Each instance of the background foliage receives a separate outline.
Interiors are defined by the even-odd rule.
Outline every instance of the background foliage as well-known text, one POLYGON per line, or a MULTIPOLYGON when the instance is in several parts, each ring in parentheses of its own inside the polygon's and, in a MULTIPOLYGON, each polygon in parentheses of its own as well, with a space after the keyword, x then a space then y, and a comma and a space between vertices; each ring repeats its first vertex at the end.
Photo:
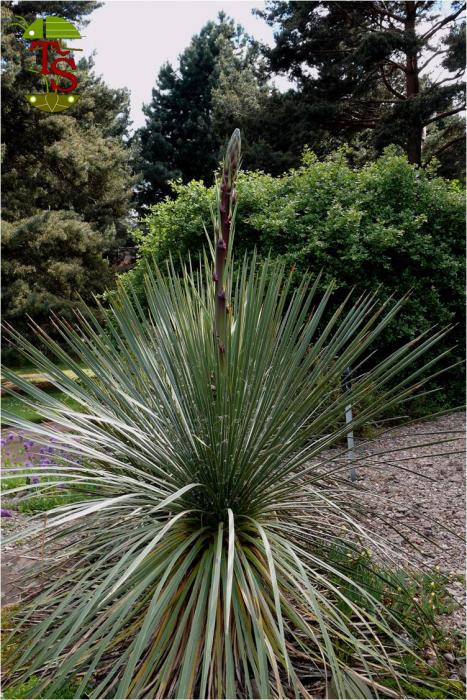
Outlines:
POLYGON ((135 140, 140 146, 141 166, 145 181, 139 192, 139 203, 150 203, 170 193, 169 180, 179 177, 186 179, 203 178, 210 184, 221 153, 221 147, 231 131, 219 133, 219 129, 214 126, 216 112, 223 114, 225 110, 230 111, 225 99, 226 80, 233 74, 241 79, 237 92, 241 104, 235 105, 236 115, 255 106, 257 83, 253 72, 256 54, 254 41, 233 21, 220 12, 218 22, 208 22, 192 40, 190 44, 180 56, 178 69, 167 63, 160 69, 150 103, 144 107, 147 124, 136 133, 135 140))
POLYGON ((464 4, 458 1, 442 3, 429 2, 316 2, 268 0, 265 11, 257 13, 275 28, 275 46, 264 49, 272 73, 285 72, 295 84, 301 101, 308 106, 309 121, 316 126, 327 122, 329 130, 349 136, 369 128, 372 142, 379 150, 390 143, 401 144, 411 163, 422 164, 424 128, 462 111, 465 107, 463 74, 465 66, 465 22, 463 18, 464 4))
POLYGON ((105 237, 77 215, 69 211, 48 211, 14 222, 5 222, 2 227, 3 257, 4 313, 3 320, 13 324, 15 328, 27 334, 29 330, 29 317, 47 330, 51 331, 50 316, 53 312, 71 320, 74 311, 78 306, 85 312, 86 306, 95 304, 93 296, 112 283, 112 274, 103 256, 103 251, 110 243, 110 238, 105 237))
POLYGON ((465 180, 465 124, 458 116, 464 110, 465 22, 462 2, 340 2, 270 0, 258 14, 274 28, 274 46, 260 45, 221 13, 217 22, 208 22, 181 55, 178 66, 166 64, 159 72, 150 103, 145 108, 146 122, 134 139, 141 147, 144 182, 137 197, 140 207, 172 194, 168 180, 180 177, 185 183, 194 178, 209 184, 221 151, 234 127, 242 131, 244 163, 248 170, 260 169, 275 176, 299 164, 305 144, 322 158, 342 144, 355 146, 360 152, 359 158, 368 162, 391 144, 397 144, 412 163, 427 165, 434 157, 440 161, 444 175, 465 180), (280 91, 273 86, 277 76, 288 77, 289 87, 280 91))
MULTIPOLYGON (((464 200, 461 188, 429 171, 409 165, 406 158, 390 149, 373 163, 359 168, 352 168, 343 150, 321 162, 310 152, 305 152, 302 166, 276 178, 260 173, 242 173, 238 181, 239 203, 235 242, 237 254, 256 247, 262 257, 270 252, 276 257, 283 257, 296 271, 297 281, 303 270, 323 271, 322 285, 335 278, 341 298, 355 287, 358 291, 381 289, 382 296, 411 294, 399 318, 381 339, 380 347, 408 340, 435 324, 459 324, 450 334, 445 344, 459 343, 458 351, 450 357, 450 363, 461 353, 463 320, 463 278, 464 200)), ((144 221, 148 231, 139 233, 140 258, 136 268, 125 277, 138 285, 143 298, 142 283, 146 262, 155 258, 159 263, 171 256, 197 255, 206 240, 204 227, 210 228, 210 207, 214 201, 214 188, 206 188, 201 182, 192 182, 187 185, 174 184, 175 199, 156 204, 144 221)), ((460 369, 450 374, 439 400, 448 403, 458 400, 462 382, 460 369)))
POLYGON ((3 233, 2 280, 3 317, 26 332, 27 325, 26 313, 40 323, 47 322, 51 310, 68 315, 81 294, 88 304, 93 304, 92 294, 101 292, 113 282, 106 255, 118 240, 126 240, 130 204, 135 178, 132 172, 132 150, 128 147, 129 127, 129 91, 111 89, 93 73, 92 60, 82 59, 78 65, 80 101, 65 114, 47 114, 32 108, 25 99, 27 92, 45 88, 29 70, 36 65, 36 57, 27 50, 26 42, 20 40, 21 30, 10 24, 17 13, 30 22, 40 12, 57 13, 83 27, 96 2, 24 3, 4 2, 2 6, 3 27, 2 44, 2 203, 3 233))

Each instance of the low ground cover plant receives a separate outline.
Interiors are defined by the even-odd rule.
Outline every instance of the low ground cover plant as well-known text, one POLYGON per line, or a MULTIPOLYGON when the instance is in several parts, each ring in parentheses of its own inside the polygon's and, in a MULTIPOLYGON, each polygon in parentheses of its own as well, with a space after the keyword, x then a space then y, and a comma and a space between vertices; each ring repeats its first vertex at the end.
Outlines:
MULTIPOLYGON (((43 488, 64 479, 84 492, 81 500, 54 508, 20 537, 46 537, 50 559, 46 571, 29 572, 26 602, 14 615, 14 645, 8 665, 6 687, 26 683, 31 694, 52 697, 62 686, 72 687, 73 697, 144 698, 228 698, 404 696, 404 684, 411 680, 430 689, 437 680, 418 671, 425 663, 414 641, 414 629, 427 629, 433 618, 415 599, 407 614, 407 581, 387 576, 381 589, 374 582, 383 575, 365 554, 371 550, 387 562, 393 557, 384 540, 374 535, 356 490, 346 479, 345 406, 377 388, 374 402, 366 402, 352 423, 355 429, 376 417, 383 407, 403 401, 423 390, 422 368, 408 369, 446 334, 442 329, 411 340, 375 363, 369 362, 370 348, 404 304, 379 302, 375 293, 347 299, 327 314, 333 288, 318 293, 320 279, 305 273, 293 292, 291 270, 268 259, 259 266, 254 256, 236 264, 231 256, 241 138, 236 131, 229 143, 214 211, 215 242, 202 262, 185 264, 182 275, 169 263, 165 269, 149 266, 145 278, 148 312, 133 291, 122 286, 110 307, 70 323, 55 320, 59 343, 37 328, 37 333, 47 352, 10 330, 19 352, 81 408, 76 410, 6 369, 4 373, 37 407, 39 414, 53 422, 37 424, 9 415, 13 425, 31 431, 39 445, 57 445, 53 460, 40 475, 43 488), (354 368, 354 382, 348 394, 336 393, 345 367, 354 368), (362 568, 374 573, 362 579, 362 568)), ((32 484, 12 488, 10 495, 32 492, 32 484)), ((16 475, 29 478, 28 468, 17 468, 16 475)), ((437 372, 433 356, 427 369, 437 372)))
MULTIPOLYGON (((42 479, 42 472, 47 472, 48 468, 64 455, 64 449, 56 446, 53 437, 47 447, 40 445, 28 436, 21 432, 5 431, 1 443, 1 488, 2 494, 14 488, 22 487, 29 483, 36 487, 31 490, 20 490, 13 498, 3 497, 2 502, 2 517, 7 518, 11 517, 17 512, 25 514, 32 514, 46 511, 56 506, 82 499, 83 494, 78 486, 66 483, 66 478, 57 478, 51 483, 50 478, 42 479), (30 472, 28 477, 18 476, 16 470, 22 468, 30 472)), ((30 420, 37 418, 35 414, 30 420)))

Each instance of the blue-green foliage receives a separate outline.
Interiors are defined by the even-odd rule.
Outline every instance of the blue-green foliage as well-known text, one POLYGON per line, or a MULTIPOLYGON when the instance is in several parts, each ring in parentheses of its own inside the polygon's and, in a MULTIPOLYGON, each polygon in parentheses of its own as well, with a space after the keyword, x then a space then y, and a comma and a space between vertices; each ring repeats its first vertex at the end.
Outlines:
MULTIPOLYGON (((448 364, 460 357, 463 334, 464 229, 465 225, 464 196, 459 183, 438 177, 432 172, 409 165, 406 159, 390 148, 377 161, 358 169, 350 167, 343 149, 321 163, 311 152, 305 151, 302 166, 278 178, 260 173, 242 173, 237 184, 239 204, 235 240, 236 256, 256 246, 259 252, 285 258, 296 271, 297 280, 304 269, 323 270, 323 287, 333 278, 344 296, 353 286, 362 291, 380 287, 382 297, 411 293, 404 310, 381 342, 385 344, 408 340, 435 324, 458 324, 448 338, 446 346, 458 343, 460 348, 449 356, 448 364)), ((169 256, 186 258, 189 253, 196 256, 206 241, 204 226, 211 232, 210 206, 214 201, 214 190, 197 181, 186 185, 174 184, 176 198, 154 205, 145 221, 145 232, 139 233, 140 257, 137 266, 126 278, 138 282, 142 297, 142 280, 146 261, 153 257, 160 263, 169 256)), ((443 392, 438 394, 438 402, 445 406, 455 404, 462 386, 462 371, 458 368, 445 375, 443 392)))

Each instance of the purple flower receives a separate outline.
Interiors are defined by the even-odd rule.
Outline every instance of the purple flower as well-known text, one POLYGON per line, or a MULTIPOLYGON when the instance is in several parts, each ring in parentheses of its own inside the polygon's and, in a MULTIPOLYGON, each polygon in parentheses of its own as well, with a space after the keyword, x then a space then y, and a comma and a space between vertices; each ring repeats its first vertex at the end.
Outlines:
POLYGON ((50 455, 51 454, 54 452, 54 448, 51 446, 50 445, 47 449, 47 451, 50 455))
POLYGON ((45 466, 51 464, 51 461, 47 459, 41 459, 40 462, 40 466, 45 466))
POLYGON ((33 466, 31 460, 30 462, 29 460, 25 462, 25 467, 28 468, 32 467, 33 466))
POLYGON ((4 446, 6 444, 6 440, 2 438, 0 441, 1 446, 4 446))
POLYGON ((46 450, 43 446, 41 449, 40 447, 39 453, 42 455, 44 455, 46 451, 46 450))
POLYGON ((11 441, 15 439, 15 434, 10 432, 7 437, 8 440, 11 441))
POLYGON ((11 511, 4 509, 0 509, 0 516, 3 517, 12 517, 12 515, 13 515, 11 511))
POLYGON ((33 445, 34 444, 33 441, 29 440, 27 440, 24 442, 24 446, 26 450, 29 450, 33 445))
POLYGON ((37 475, 33 475, 31 479, 31 483, 34 484, 38 484, 40 481, 39 477, 37 475))

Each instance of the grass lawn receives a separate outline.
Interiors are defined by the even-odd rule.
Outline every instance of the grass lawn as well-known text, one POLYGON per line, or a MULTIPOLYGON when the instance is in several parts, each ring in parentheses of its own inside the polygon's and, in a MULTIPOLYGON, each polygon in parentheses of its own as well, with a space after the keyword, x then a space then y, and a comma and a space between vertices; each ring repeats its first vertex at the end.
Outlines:
MULTIPOLYGON (((40 422, 42 419, 34 409, 24 404, 18 396, 7 394, 2 397, 2 411, 6 411, 32 422, 40 422)), ((25 365, 13 371, 35 384, 41 384, 47 381, 43 374, 39 373, 32 365, 25 365)), ((74 409, 79 408, 79 404, 71 399, 67 398, 61 391, 52 386, 48 387, 43 387, 49 395, 60 400, 64 400, 67 405, 74 409)), ((1 415, 1 426, 9 426, 8 420, 1 415)), ((71 370, 65 369, 65 373, 72 378, 76 376, 71 370)), ((86 369, 82 363, 80 364, 87 373, 91 373, 91 371, 86 369)))
MULTIPOLYGON (((8 420, 3 415, 3 411, 7 411, 13 414, 32 422, 41 422, 43 419, 34 409, 24 404, 17 396, 11 395, 2 397, 2 409, 1 426, 8 426, 9 424, 8 420)), ((52 389, 47 392, 50 396, 62 400, 71 408, 77 409, 81 406, 77 402, 67 397, 58 389, 52 389)))

